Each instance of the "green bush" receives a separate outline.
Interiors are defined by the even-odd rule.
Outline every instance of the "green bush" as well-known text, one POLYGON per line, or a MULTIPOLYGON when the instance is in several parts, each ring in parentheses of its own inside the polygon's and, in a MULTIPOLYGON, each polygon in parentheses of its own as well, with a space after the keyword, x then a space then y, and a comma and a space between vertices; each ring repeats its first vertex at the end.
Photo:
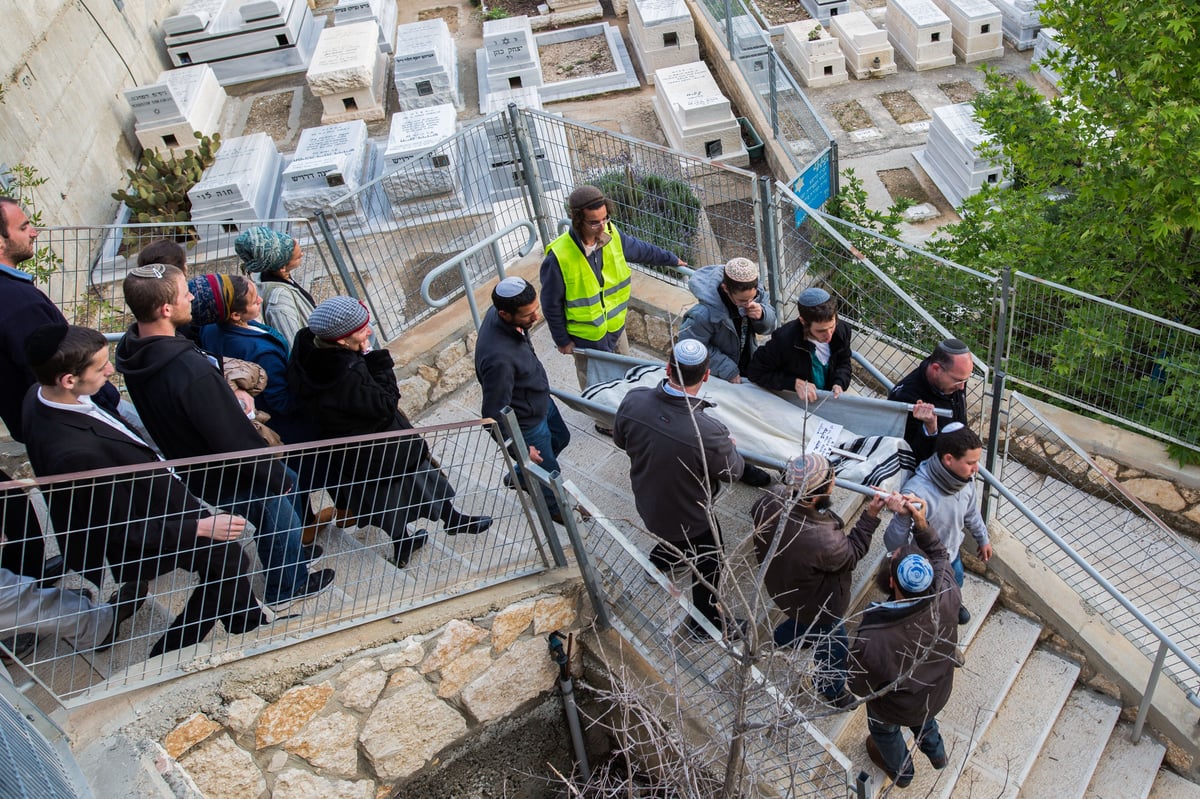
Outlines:
MULTIPOLYGON (((650 173, 641 173, 631 166, 602 174, 590 181, 616 204, 620 229, 631 233, 640 239, 672 252, 687 263, 695 265, 694 239, 698 229, 701 206, 700 200, 689 184, 683 181, 650 173)), ((679 274, 672 269, 652 267, 666 275, 677 278, 679 274)))

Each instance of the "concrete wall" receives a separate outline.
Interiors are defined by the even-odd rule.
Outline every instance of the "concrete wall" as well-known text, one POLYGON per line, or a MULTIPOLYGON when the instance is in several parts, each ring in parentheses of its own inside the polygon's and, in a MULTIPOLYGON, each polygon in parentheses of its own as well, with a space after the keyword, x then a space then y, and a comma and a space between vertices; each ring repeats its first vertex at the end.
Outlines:
POLYGON ((0 50, 0 85, 4 90, 0 108, 0 163, 33 165, 48 182, 34 194, 46 224, 105 224, 111 222, 117 204, 109 195, 124 184, 124 170, 136 163, 131 114, 120 91, 153 81, 167 65, 158 25, 178 4, 161 0, 125 0, 123 11, 111 0, 40 0, 36 2, 6 4, 3 22, 5 44, 0 50))

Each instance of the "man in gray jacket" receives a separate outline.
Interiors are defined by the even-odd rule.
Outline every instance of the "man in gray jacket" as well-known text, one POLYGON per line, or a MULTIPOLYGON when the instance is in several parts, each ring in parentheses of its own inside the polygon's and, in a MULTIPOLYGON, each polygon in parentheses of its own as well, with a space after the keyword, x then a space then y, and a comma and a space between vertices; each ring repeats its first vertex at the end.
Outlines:
MULTIPOLYGON (((954 422, 943 428, 936 441, 935 454, 920 464, 916 472, 901 489, 927 502, 925 513, 930 528, 935 531, 950 554, 956 584, 961 588, 965 579, 959 550, 965 538, 964 529, 972 535, 978 548, 979 557, 986 562, 993 556, 987 529, 980 512, 975 478, 982 453, 982 443, 977 434, 960 423, 954 422)), ((907 516, 896 514, 884 533, 884 544, 890 552, 909 541, 911 521, 907 516)), ((958 624, 966 624, 971 618, 969 611, 960 605, 958 612, 958 624)))
MULTIPOLYGON (((665 572, 685 562, 697 573, 692 592, 694 606, 720 630, 723 626, 717 598, 720 568, 720 533, 711 505, 721 483, 738 480, 745 466, 725 425, 703 412, 712 405, 696 395, 709 375, 707 349, 696 340, 683 340, 674 347, 665 378, 657 387, 630 390, 616 412, 613 441, 631 457, 630 477, 637 510, 649 532, 661 540, 650 553, 650 560, 665 572)), ((686 631, 697 640, 708 635, 689 618, 686 631)), ((735 626, 725 626, 726 635, 735 633, 735 626)))
POLYGON ((760 563, 765 565, 764 583, 775 604, 788 616, 773 632, 776 646, 814 645, 815 686, 827 702, 837 707, 848 707, 855 699, 845 691, 847 646, 847 635, 843 620, 849 607, 853 569, 868 552, 884 501, 879 495, 873 498, 848 535, 842 520, 830 508, 835 472, 824 455, 812 453, 795 457, 789 462, 784 485, 775 488, 757 501, 751 511, 755 526, 755 549, 760 563))

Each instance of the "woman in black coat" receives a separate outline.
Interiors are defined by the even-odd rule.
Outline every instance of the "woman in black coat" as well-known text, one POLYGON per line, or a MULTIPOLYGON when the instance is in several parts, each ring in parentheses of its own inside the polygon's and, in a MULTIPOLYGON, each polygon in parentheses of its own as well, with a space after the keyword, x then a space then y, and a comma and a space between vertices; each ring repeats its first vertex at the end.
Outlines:
MULTIPOLYGON (((412 425, 397 406, 400 395, 389 351, 370 349, 369 313, 360 301, 346 297, 334 297, 318 305, 295 339, 287 374, 292 393, 301 400, 305 413, 318 425, 324 439, 412 429, 412 425)), ((464 515, 453 506, 454 488, 431 460, 429 449, 421 437, 415 435, 330 453, 330 469, 340 475, 342 485, 333 492, 339 507, 352 509, 360 522, 378 526, 390 535, 394 545, 394 564, 402 569, 427 539, 427 531, 408 532, 407 525, 421 518, 443 521, 447 535, 483 533, 492 523, 491 517, 464 515)))

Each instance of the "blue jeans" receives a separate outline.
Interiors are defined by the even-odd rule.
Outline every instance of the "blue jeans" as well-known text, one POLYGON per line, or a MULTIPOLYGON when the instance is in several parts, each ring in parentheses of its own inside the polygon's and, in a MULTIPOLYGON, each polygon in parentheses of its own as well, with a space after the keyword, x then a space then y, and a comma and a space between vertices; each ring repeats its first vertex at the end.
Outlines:
POLYGON ((964 583, 964 569, 961 557, 957 557, 952 561, 951 565, 956 583, 961 588, 964 583))
MULTIPOLYGON (((872 716, 868 705, 868 730, 889 769, 901 777, 913 777, 914 767, 902 734, 900 725, 879 721, 872 716)), ((909 728, 921 751, 931 760, 945 757, 944 743, 935 718, 930 718, 921 726, 914 726, 909 728)))
POLYGON ((777 646, 795 646, 798 642, 802 647, 814 646, 814 663, 816 667, 813 686, 827 699, 836 699, 845 691, 848 654, 848 636, 843 624, 797 622, 789 618, 776 627, 773 640, 777 646))
MULTIPOLYGON (((285 601, 305 591, 308 578, 308 562, 302 554, 301 536, 303 523, 296 510, 295 489, 285 494, 271 494, 264 487, 256 486, 237 490, 221 498, 219 505, 224 511, 245 517, 255 527, 255 542, 259 558, 263 566, 265 583, 264 602, 270 604, 285 601)), ((295 484, 295 474, 288 470, 290 483, 295 484)))
MULTIPOLYGON (((560 470, 556 456, 567 447, 570 441, 570 433, 554 402, 550 399, 547 415, 541 422, 528 430, 522 430, 526 445, 534 447, 539 451, 542 461, 539 466, 550 473, 560 470)), ((559 512, 559 508, 552 490, 547 486, 540 486, 551 514, 559 512)))

